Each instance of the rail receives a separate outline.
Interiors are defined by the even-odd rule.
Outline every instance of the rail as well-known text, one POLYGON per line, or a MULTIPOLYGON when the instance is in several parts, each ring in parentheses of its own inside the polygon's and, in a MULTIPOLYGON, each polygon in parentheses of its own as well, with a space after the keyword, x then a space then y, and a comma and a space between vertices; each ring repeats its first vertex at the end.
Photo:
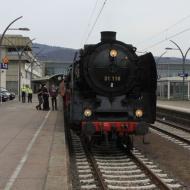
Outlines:
POLYGON ((135 153, 134 155, 132 151, 130 154, 131 157, 141 169, 147 173, 147 174, 155 184, 156 185, 162 190, 172 190, 172 188, 171 188, 158 176, 149 169, 136 155, 135 157, 135 153))

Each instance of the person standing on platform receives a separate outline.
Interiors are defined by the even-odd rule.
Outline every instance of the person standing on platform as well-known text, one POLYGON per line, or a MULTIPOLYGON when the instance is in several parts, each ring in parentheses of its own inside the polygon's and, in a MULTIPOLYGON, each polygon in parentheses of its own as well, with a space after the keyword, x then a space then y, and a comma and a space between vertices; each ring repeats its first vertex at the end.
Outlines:
POLYGON ((26 96, 28 99, 28 104, 29 102, 29 98, 28 94, 29 90, 29 86, 28 85, 24 86, 26 87, 26 96))
POLYGON ((29 102, 32 103, 32 101, 33 92, 32 88, 28 87, 28 93, 27 91, 28 95, 28 104, 29 102))
POLYGON ((47 88, 45 84, 44 84, 42 88, 42 92, 43 102, 43 110, 48 111, 50 109, 49 106, 49 93, 47 88))
POLYGON ((26 101, 26 90, 27 90, 24 84, 23 87, 21 89, 22 103, 25 103, 26 101))
POLYGON ((66 90, 64 80, 61 81, 63 82, 61 82, 59 87, 60 89, 60 94, 63 98, 63 105, 65 108, 66 100, 66 95, 65 97, 66 90))
POLYGON ((57 102, 58 90, 55 86, 53 83, 49 91, 50 93, 52 105, 52 110, 55 110, 53 109, 57 110, 57 102))
POLYGON ((37 106, 36 107, 37 110, 42 110, 41 104, 42 106, 43 102, 43 98, 42 91, 42 87, 40 84, 40 87, 38 91, 37 92, 38 100, 39 102, 37 106))

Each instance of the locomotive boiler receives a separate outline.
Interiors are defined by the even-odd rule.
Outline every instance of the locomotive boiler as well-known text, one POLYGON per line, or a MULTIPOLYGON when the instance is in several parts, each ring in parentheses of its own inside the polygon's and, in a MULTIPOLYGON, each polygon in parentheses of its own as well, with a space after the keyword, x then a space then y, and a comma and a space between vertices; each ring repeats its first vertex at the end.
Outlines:
POLYGON ((82 48, 78 57, 73 63, 70 69, 69 75, 67 77, 67 86, 65 114, 66 121, 75 129, 79 131, 91 143, 99 142, 105 140, 106 142, 113 141, 115 138, 117 143, 125 144, 130 150, 132 147, 131 135, 144 135, 148 133, 148 127, 150 123, 154 123, 156 114, 156 98, 157 76, 155 61, 151 53, 147 53, 139 57, 136 53, 136 48, 129 44, 116 40, 116 32, 107 31, 105 32, 101 32, 101 42, 95 44, 85 45, 83 50, 82 48))

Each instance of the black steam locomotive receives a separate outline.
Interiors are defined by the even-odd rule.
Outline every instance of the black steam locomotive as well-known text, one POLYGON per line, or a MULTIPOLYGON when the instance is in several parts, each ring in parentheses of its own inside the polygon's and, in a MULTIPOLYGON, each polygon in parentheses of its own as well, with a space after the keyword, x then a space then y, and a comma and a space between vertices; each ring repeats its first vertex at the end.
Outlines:
POLYGON ((116 40, 116 33, 108 31, 106 32, 101 32, 101 42, 93 45, 85 45, 84 49, 80 50, 80 54, 78 60, 75 60, 66 79, 67 87, 65 113, 66 120, 71 124, 73 128, 77 129, 91 142, 95 142, 104 140, 108 141, 115 139, 122 144, 126 144, 128 148, 132 149, 131 135, 144 135, 148 133, 148 123, 154 123, 156 112, 156 98, 157 76, 155 61, 151 53, 146 54, 141 56, 137 56, 135 47, 116 40))

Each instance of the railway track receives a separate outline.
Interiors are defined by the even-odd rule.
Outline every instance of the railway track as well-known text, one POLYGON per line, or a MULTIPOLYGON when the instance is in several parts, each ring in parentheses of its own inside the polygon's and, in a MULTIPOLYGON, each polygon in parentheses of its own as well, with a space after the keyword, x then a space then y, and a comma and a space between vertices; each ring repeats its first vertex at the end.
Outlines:
POLYGON ((159 135, 170 141, 175 143, 179 145, 184 147, 186 149, 190 150, 190 131, 180 127, 177 126, 179 125, 170 124, 170 122, 166 122, 162 121, 163 122, 158 121, 160 122, 155 122, 155 124, 151 125, 151 131, 158 134, 159 135))
POLYGON ((73 151, 73 156, 75 160, 76 170, 78 177, 78 189, 98 189, 123 190, 138 189, 136 190, 165 189, 183 189, 180 184, 173 179, 169 178, 159 167, 149 160, 137 150, 135 148, 131 153, 131 155, 127 155, 125 151, 118 148, 114 144, 107 145, 95 146, 90 150, 82 143, 80 138, 75 133, 71 132, 72 147, 73 151))
POLYGON ((188 130, 190 131, 189 127, 190 123, 190 113, 184 111, 169 109, 165 108, 157 107, 157 111, 156 116, 157 114, 157 119, 162 122, 163 120, 161 119, 165 118, 163 119, 167 119, 163 122, 167 122, 171 124, 169 125, 173 124, 175 127, 177 124, 178 129, 179 127, 185 129, 183 130, 188 130))
POLYGON ((181 124, 179 124, 175 122, 168 120, 167 121, 165 117, 161 118, 159 118, 157 117, 156 121, 161 123, 166 124, 174 128, 179 129, 186 132, 190 133, 190 128, 181 124))

